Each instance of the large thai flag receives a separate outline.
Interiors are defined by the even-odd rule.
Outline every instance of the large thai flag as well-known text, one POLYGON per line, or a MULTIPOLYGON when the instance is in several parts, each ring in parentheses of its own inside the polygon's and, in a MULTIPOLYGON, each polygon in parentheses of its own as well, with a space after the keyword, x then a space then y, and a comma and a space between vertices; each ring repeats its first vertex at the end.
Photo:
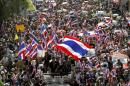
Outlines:
POLYGON ((22 60, 25 59, 26 47, 25 42, 23 41, 20 46, 18 54, 18 60, 22 60))
POLYGON ((87 54, 90 49, 93 48, 93 47, 87 44, 85 44, 76 38, 69 36, 65 36, 62 43, 60 44, 58 44, 54 47, 60 50, 70 56, 76 60, 78 60, 84 56, 86 54, 87 54))

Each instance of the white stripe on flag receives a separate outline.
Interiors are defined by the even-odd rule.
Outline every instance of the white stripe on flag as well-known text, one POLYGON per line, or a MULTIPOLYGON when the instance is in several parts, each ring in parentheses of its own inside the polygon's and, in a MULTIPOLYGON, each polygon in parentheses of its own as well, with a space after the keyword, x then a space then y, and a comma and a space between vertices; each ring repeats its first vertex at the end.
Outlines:
MULTIPOLYGON (((87 50, 91 50, 88 48, 82 43, 76 40, 73 40, 75 42, 79 45, 84 49, 87 50)), ((65 38, 64 37, 63 41, 73 41, 71 40, 73 39, 65 38)))
POLYGON ((75 55, 79 58, 83 57, 79 54, 80 53, 75 52, 72 48, 65 44, 58 44, 58 46, 61 46, 65 48, 71 53, 74 55, 75 55))

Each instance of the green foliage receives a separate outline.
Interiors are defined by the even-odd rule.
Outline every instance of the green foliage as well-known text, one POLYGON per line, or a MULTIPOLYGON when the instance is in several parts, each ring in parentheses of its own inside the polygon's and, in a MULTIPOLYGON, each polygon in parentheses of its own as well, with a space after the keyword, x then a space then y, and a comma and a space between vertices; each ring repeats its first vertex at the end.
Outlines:
POLYGON ((0 79, 0 86, 4 86, 2 81, 0 79))
POLYGON ((28 2, 27 9, 29 11, 35 11, 36 9, 32 2, 32 0, 26 0, 27 4, 28 2))
POLYGON ((24 7, 25 9, 29 9, 27 8, 30 7, 30 3, 32 7, 33 5, 34 4, 27 1, 29 0, 0 0, 0 13, 1 11, 0 16, 0 21, 7 19, 9 17, 14 14, 19 14, 20 12, 20 7, 24 7))

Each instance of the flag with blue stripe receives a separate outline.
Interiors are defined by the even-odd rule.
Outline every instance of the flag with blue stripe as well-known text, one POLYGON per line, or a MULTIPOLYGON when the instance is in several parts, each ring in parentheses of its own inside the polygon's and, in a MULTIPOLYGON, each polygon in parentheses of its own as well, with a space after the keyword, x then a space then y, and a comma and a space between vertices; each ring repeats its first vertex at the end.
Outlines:
POLYGON ((58 44, 53 48, 56 48, 60 50, 70 56, 76 60, 78 60, 84 56, 84 55, 88 53, 89 50, 93 48, 93 47, 89 45, 82 42, 76 38, 70 36, 66 36, 63 38, 63 42, 59 44, 58 44))
MULTIPOLYGON (((35 50, 36 48, 37 50, 38 45, 35 41, 34 38, 30 44, 29 43, 26 49, 26 57, 30 57, 31 55, 35 50)), ((37 53, 37 52, 36 51, 36 53, 37 53)))
POLYGON ((130 19, 128 19, 128 24, 130 27, 130 19))
POLYGON ((22 41, 22 42, 19 49, 18 56, 18 60, 21 60, 25 59, 26 46, 24 41, 22 41))
POLYGON ((34 39, 34 42, 38 44, 40 42, 38 40, 33 33, 30 33, 30 37, 33 41, 34 39))
POLYGON ((47 47, 50 48, 55 44, 57 43, 56 39, 56 35, 57 34, 53 33, 52 34, 50 37, 49 41, 47 43, 47 47))
POLYGON ((42 35, 45 35, 46 34, 46 30, 47 26, 46 24, 41 24, 43 25, 39 25, 41 26, 39 27, 42 35))

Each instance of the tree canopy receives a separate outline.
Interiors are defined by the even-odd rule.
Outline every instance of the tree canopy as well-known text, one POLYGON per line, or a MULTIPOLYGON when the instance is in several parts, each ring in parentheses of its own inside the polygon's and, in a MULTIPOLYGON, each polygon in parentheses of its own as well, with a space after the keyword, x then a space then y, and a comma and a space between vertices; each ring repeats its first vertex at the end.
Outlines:
POLYGON ((32 0, 7 0, 9 1, 5 0, 0 0, 0 13, 1 11, 0 16, 0 22, 1 22, 9 17, 14 14, 20 14, 20 10, 21 12, 20 7, 23 7, 28 10, 28 9, 31 10, 35 10, 35 8, 32 2, 30 1, 32 0))

